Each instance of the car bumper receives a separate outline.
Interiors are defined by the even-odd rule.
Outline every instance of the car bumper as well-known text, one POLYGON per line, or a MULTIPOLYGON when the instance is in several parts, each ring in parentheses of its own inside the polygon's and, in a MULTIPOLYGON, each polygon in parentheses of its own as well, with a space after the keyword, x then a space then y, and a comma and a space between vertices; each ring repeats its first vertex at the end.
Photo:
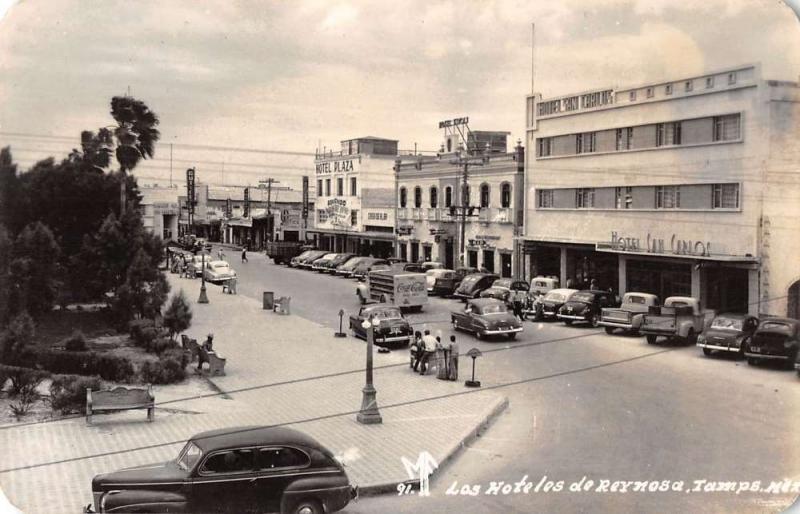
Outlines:
POLYGON ((598 324, 601 326, 603 326, 615 328, 619 328, 627 330, 631 330, 633 327, 633 325, 629 323, 609 321, 605 321, 601 320, 598 324))
POLYGON ((378 343, 394 343, 403 342, 410 343, 413 336, 409 334, 409 335, 398 336, 382 337, 376 337, 375 342, 378 343))
POLYGON ((678 335, 674 330, 661 330, 649 328, 642 328, 639 332, 643 335, 652 335, 668 337, 674 337, 678 335))
POLYGON ((749 358, 765 359, 772 360, 789 360, 791 356, 787 355, 766 354, 762 353, 754 353, 749 351, 745 351, 744 355, 749 358))
POLYGON ((581 315, 568 315, 560 314, 561 313, 557 314, 557 318, 561 320, 587 321, 586 317, 581 315))
POLYGON ((719 351, 724 351, 737 352, 741 351, 739 347, 731 346, 727 346, 705 343, 698 343, 695 345, 701 348, 719 351))
POLYGON ((482 330, 481 333, 485 335, 500 335, 505 334, 523 332, 522 326, 517 328, 506 329, 488 330, 482 330))

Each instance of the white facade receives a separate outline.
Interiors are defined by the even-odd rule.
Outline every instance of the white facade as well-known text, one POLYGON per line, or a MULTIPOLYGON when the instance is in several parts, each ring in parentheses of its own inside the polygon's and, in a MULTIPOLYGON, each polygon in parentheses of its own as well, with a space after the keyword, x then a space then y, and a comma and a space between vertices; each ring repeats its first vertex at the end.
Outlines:
POLYGON ((142 198, 140 205, 142 212, 142 216, 144 227, 152 233, 161 237, 164 241, 177 240, 178 236, 179 204, 178 199, 180 190, 176 187, 150 186, 144 185, 139 187, 142 198))
POLYGON ((636 288, 662 295, 683 293, 697 296, 709 309, 747 311, 757 314, 797 314, 797 299, 788 300, 790 288, 800 279, 800 262, 793 258, 800 249, 800 209, 800 149, 796 140, 800 121, 800 88, 794 83, 761 80, 759 65, 750 65, 672 81, 543 99, 538 94, 528 98, 528 146, 535 151, 527 165, 525 231, 528 273, 557 274, 565 284, 569 278, 578 284, 593 278, 621 293, 636 288))

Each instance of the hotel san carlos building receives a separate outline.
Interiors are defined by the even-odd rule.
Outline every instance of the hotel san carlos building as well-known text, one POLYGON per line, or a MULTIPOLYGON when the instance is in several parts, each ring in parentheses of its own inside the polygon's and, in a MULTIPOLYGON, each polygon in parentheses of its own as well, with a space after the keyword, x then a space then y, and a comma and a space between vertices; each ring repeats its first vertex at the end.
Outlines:
POLYGON ((670 81, 567 95, 546 99, 535 93, 527 98, 527 145, 531 152, 527 163, 524 232, 524 276, 553 275, 580 286, 595 278, 603 288, 654 293, 663 298, 674 294, 699 297, 705 309, 800 317, 800 110, 800 89, 797 83, 762 79, 760 65, 748 65, 670 81))

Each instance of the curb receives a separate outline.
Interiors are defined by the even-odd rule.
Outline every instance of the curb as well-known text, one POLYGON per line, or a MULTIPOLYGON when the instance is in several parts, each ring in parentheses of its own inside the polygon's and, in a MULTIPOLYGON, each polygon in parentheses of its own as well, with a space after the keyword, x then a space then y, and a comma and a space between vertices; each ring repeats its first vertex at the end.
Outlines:
MULTIPOLYGON (((463 448, 471 443, 485 431, 494 421, 508 406, 509 402, 507 396, 498 398, 492 403, 490 408, 486 409, 482 418, 476 426, 466 432, 462 436, 452 447, 447 450, 444 458, 440 461, 436 472, 429 477, 434 481, 443 471, 444 467, 451 463, 460 453, 463 448)), ((362 486, 359 486, 359 497, 370 497, 388 493, 397 493, 399 483, 409 484, 413 487, 418 486, 419 482, 417 479, 413 479, 362 486)))

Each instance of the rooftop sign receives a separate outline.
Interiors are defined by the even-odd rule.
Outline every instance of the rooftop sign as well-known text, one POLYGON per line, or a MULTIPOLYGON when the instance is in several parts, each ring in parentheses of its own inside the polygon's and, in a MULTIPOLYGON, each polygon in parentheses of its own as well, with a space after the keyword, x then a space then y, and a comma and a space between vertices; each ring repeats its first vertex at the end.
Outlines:
POLYGON ((465 125, 469 123, 469 117, 463 117, 461 118, 455 118, 451 120, 439 121, 439 129, 450 127, 461 125, 465 125))
POLYGON ((613 104, 614 100, 613 89, 609 89, 584 94, 567 96, 551 100, 543 101, 537 104, 537 116, 548 116, 598 107, 613 104))

